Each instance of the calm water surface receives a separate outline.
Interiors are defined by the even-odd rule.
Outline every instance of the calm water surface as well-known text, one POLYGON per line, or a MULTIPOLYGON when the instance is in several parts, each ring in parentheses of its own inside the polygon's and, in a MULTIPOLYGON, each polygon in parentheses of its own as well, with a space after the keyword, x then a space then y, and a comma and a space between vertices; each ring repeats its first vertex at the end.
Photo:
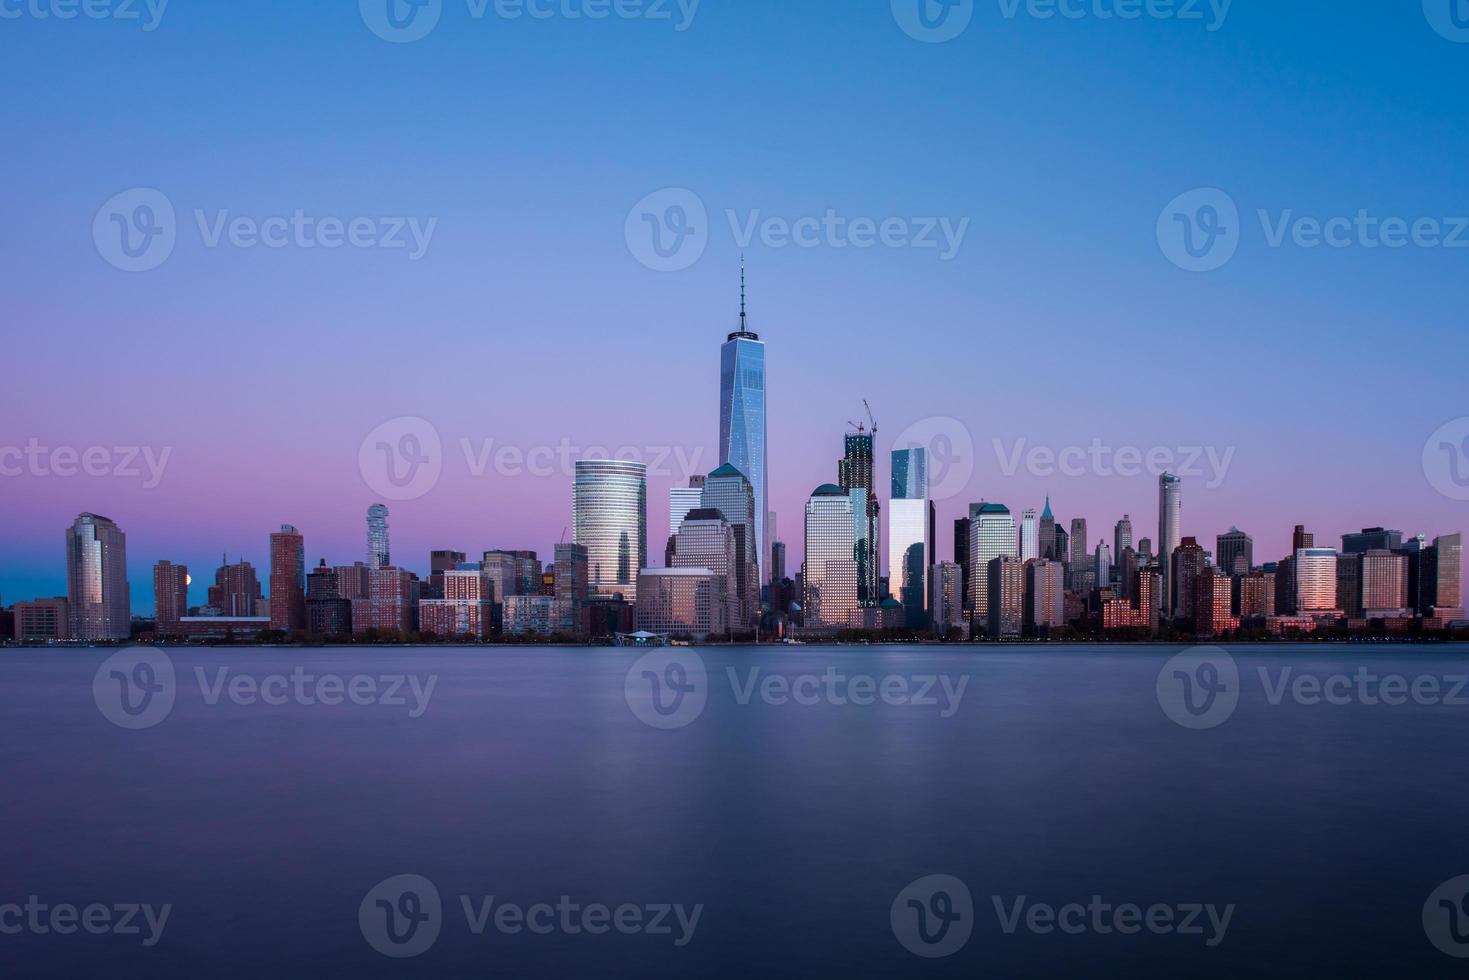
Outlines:
MULTIPOLYGON (((48 932, 0 935, 0 974, 9 977, 332 977, 1463 976, 1469 962, 1439 953, 1424 933, 1424 901, 1444 881, 1469 872, 1469 706, 1428 702, 1324 704, 1270 696, 1281 679, 1390 674, 1439 679, 1441 699, 1469 669, 1469 647, 1233 647, 1240 702, 1217 727, 1189 730, 1160 707, 1157 678, 1176 648, 702 648, 693 673, 637 664, 639 651, 602 649, 171 650, 174 703, 157 725, 125 730, 104 714, 111 679, 93 684, 110 651, 0 651, 2 903, 172 905, 161 936, 48 932), (1203 934, 1032 931, 1023 920, 1008 933, 996 909, 1093 901, 1114 904, 1235 907, 1221 942, 1202 915, 1203 934), (508 932, 490 923, 477 935, 466 912, 490 906, 554 904, 702 908, 691 931, 667 914, 668 933, 508 932), (441 899, 437 937, 417 957, 392 959, 374 949, 358 911, 383 880, 408 873, 428 879, 441 899), (918 958, 896 938, 891 909, 911 881, 940 873, 964 882, 972 902, 927 909, 967 914, 968 941, 946 958, 918 958), (320 704, 269 683, 297 672, 352 681, 369 704, 320 704), (660 705, 675 705, 667 684, 699 688, 669 716, 654 710, 648 675, 661 681, 660 705), (838 703, 855 677, 877 684, 873 704, 838 703), (385 677, 409 674, 420 682, 383 704, 385 677), (937 678, 926 692, 937 704, 897 703, 937 678), (264 681, 276 704, 252 695, 264 681)), ((368 900, 367 930, 380 940, 388 912, 368 900)))

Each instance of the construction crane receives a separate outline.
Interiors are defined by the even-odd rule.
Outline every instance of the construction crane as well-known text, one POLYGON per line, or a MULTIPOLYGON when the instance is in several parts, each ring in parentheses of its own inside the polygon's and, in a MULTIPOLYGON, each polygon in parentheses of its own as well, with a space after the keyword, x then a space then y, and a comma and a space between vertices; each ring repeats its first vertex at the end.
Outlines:
POLYGON ((863 403, 868 415, 869 420, 871 424, 870 429, 874 439, 879 429, 874 415, 867 400, 863 398, 863 403))

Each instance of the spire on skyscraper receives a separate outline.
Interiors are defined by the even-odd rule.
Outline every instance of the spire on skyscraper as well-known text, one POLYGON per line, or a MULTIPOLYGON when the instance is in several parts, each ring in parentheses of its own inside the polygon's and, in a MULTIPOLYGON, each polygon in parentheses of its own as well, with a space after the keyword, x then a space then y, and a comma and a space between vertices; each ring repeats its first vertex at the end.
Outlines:
POLYGON ((1049 497, 1047 494, 1044 510, 1042 514, 1042 519, 1054 519, 1050 503, 1049 497))
POLYGON ((737 331, 729 335, 728 339, 733 340, 739 338, 743 339, 758 340, 758 335, 748 330, 747 319, 746 294, 746 268, 744 255, 742 252, 740 270, 740 300, 739 327, 737 331))

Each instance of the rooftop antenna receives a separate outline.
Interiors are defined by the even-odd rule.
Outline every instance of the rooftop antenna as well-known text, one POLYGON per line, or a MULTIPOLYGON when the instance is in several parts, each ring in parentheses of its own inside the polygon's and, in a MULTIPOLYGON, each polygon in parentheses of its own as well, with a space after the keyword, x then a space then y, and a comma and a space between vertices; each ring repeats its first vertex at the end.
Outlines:
POLYGON ((744 253, 742 251, 741 256, 740 299, 740 331, 745 333, 747 320, 746 307, 746 270, 744 253))

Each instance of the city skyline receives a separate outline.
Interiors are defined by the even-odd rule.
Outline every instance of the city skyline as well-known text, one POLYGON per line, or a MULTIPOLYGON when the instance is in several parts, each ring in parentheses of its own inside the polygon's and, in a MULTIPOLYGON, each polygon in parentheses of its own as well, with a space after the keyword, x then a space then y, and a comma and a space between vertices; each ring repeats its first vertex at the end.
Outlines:
MULTIPOLYGON (((128 134, 76 125, 72 114, 95 94, 84 77, 63 74, 16 111, 15 169, 28 177, 0 251, 17 274, 6 301, 17 324, 10 355, 27 368, 0 391, 5 447, 145 447, 170 454, 157 487, 141 458, 138 478, 16 475, 0 478, 0 526, 7 528, 0 596, 56 593, 55 529, 88 509, 113 515, 147 551, 202 566, 222 549, 264 560, 260 531, 288 522, 308 532, 308 559, 358 553, 361 509, 385 498, 362 484, 357 457, 366 434, 393 418, 423 417, 441 434, 443 474, 427 498, 393 501, 395 550, 411 556, 466 536, 543 551, 560 537, 571 474, 522 479, 472 475, 459 440, 515 446, 679 447, 706 474, 720 462, 710 353, 736 325, 738 255, 749 255, 752 323, 769 349, 769 494, 791 555, 799 554, 803 502, 830 474, 831 440, 870 398, 889 437, 927 419, 956 419, 976 447, 968 489, 935 493, 941 527, 978 498, 1088 517, 1095 539, 1127 512, 1153 538, 1154 477, 1052 479, 1003 469, 1015 445, 1236 448, 1222 488, 1190 475, 1189 530, 1207 539, 1237 523, 1264 554, 1285 553, 1289 526, 1307 519, 1330 535, 1378 524, 1435 532, 1459 527, 1464 502, 1442 496, 1422 478, 1421 452, 1440 425, 1469 415, 1458 379, 1469 348, 1458 297, 1463 250, 1272 246, 1258 219, 1469 215, 1469 193, 1457 175, 1469 135, 1456 121, 1464 48, 1442 39, 1413 4, 1352 11, 1309 2, 1267 12, 1237 4, 1224 31, 1169 21, 1004 20, 991 8, 945 45, 915 42, 881 5, 844 16, 783 4, 705 5, 687 32, 634 21, 455 24, 411 46, 384 43, 348 8, 292 8, 290 35, 336 83, 303 105, 271 53, 274 28, 217 9, 177 10, 152 34, 84 21, 9 21, 16 45, 1 71, 18 88, 49 66, 77 60, 153 91, 186 71, 203 90, 137 108, 128 134), (391 214, 440 219, 429 253, 411 263, 401 251, 208 247, 193 215, 263 218, 300 209, 316 217, 391 214), (830 209, 850 220, 929 216, 971 221, 962 250, 802 247, 742 231, 753 221, 823 218, 830 209), (157 187, 178 211, 179 245, 161 268, 130 275, 99 257, 90 227, 104 201, 131 187, 157 187), (1249 236, 1225 268, 1186 273, 1160 252, 1155 224, 1177 194, 1216 186, 1236 200, 1249 236), (689 188, 709 212, 708 247, 689 268, 659 273, 629 253, 624 223, 638 201, 665 188, 689 188), (1411 391, 1348 420, 1323 410, 1347 383, 1381 377, 1411 391), (814 55, 835 45, 869 70, 846 73, 847 96, 833 106, 814 55), (567 71, 509 105, 485 106, 481 87, 518 91, 553 63, 567 71), (988 370, 976 386, 975 363, 995 357, 1051 362, 1057 372, 988 370), (346 144, 306 138, 326 115, 363 136, 346 144), (1107 394, 1079 395, 1083 376, 1107 394), (59 378, 86 396, 58 396, 59 378)), ((649 477, 650 521, 657 527, 678 474, 649 477)), ((130 555, 136 609, 147 567, 130 555)))

